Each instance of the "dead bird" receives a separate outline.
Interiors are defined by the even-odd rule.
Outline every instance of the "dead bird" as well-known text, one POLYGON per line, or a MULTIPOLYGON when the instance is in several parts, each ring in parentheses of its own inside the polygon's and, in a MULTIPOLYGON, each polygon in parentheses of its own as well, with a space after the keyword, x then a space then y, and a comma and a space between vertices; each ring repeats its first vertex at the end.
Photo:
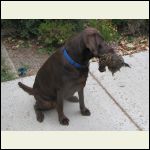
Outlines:
POLYGON ((109 71, 113 72, 112 73, 113 76, 115 72, 120 71, 120 68, 124 66, 125 67, 129 67, 131 68, 129 64, 125 63, 123 58, 122 56, 115 53, 106 53, 102 55, 99 57, 99 71, 102 72, 106 71, 106 67, 108 67, 109 71))

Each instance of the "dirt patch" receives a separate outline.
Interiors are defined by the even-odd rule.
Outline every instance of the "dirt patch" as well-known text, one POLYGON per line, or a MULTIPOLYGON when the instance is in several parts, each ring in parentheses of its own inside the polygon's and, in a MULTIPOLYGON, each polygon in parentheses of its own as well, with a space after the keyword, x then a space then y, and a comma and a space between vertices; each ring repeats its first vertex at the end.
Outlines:
POLYGON ((17 70, 22 67, 25 67, 27 70, 26 76, 28 76, 35 75, 39 69, 48 58, 49 56, 49 54, 45 53, 41 53, 38 51, 38 47, 35 46, 35 44, 31 45, 31 47, 20 47, 14 48, 15 44, 11 43, 7 43, 9 42, 5 39, 3 39, 3 42, 12 61, 16 69, 17 70))
POLYGON ((39 69, 46 60, 48 59, 49 55, 47 54, 40 54, 35 50, 31 48, 20 48, 16 50, 11 50, 9 49, 8 51, 9 55, 11 58, 17 70, 18 70, 18 68, 22 67, 26 67, 27 69, 27 73, 26 75, 28 76, 36 74, 39 69))

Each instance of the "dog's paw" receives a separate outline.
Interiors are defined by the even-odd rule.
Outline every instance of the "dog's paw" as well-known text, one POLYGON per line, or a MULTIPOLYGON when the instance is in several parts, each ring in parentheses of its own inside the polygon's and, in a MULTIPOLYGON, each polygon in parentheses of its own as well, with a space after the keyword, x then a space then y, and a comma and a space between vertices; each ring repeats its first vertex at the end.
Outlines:
POLYGON ((90 116, 91 114, 89 109, 86 108, 81 110, 81 114, 84 116, 90 116))
POLYGON ((41 123, 42 121, 43 123, 44 118, 44 114, 42 113, 38 113, 37 116, 37 121, 41 123))
POLYGON ((64 118, 59 119, 61 125, 69 125, 69 119, 66 117, 62 117, 64 118))

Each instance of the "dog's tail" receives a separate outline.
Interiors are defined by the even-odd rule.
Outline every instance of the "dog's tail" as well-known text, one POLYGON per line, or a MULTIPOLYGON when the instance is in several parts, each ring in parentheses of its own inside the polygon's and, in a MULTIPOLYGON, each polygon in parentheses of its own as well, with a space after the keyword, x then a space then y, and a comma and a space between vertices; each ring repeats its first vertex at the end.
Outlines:
POLYGON ((18 82, 19 87, 21 88, 30 95, 35 95, 35 90, 32 88, 27 86, 20 82, 18 82))

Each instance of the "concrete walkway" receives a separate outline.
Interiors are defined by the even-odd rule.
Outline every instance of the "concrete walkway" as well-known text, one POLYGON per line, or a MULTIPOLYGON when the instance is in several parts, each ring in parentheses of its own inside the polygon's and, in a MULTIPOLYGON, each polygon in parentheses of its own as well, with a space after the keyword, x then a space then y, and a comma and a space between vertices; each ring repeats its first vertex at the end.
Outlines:
POLYGON ((59 124, 56 110, 49 111, 45 112, 45 118, 43 123, 38 123, 36 120, 35 113, 33 107, 35 101, 33 96, 30 96, 18 87, 17 83, 20 81, 32 87, 34 80, 35 76, 19 79, 12 81, 1 83, 1 97, 2 111, 1 119, 2 123, 1 130, 24 130, 22 131, 31 130, 48 130, 53 131, 60 130, 64 131, 69 130, 81 130, 98 130, 102 131, 115 130, 149 130, 149 52, 148 51, 135 54, 131 57, 129 56, 125 56, 125 61, 131 65, 132 69, 126 68, 122 68, 120 72, 116 73, 113 77, 109 71, 101 74, 98 70, 98 63, 91 63, 90 68, 90 72, 85 89, 85 102, 91 113, 90 117, 81 116, 79 110, 79 103, 72 103, 65 101, 64 107, 64 111, 66 115, 70 120, 69 126, 63 126, 59 124))

